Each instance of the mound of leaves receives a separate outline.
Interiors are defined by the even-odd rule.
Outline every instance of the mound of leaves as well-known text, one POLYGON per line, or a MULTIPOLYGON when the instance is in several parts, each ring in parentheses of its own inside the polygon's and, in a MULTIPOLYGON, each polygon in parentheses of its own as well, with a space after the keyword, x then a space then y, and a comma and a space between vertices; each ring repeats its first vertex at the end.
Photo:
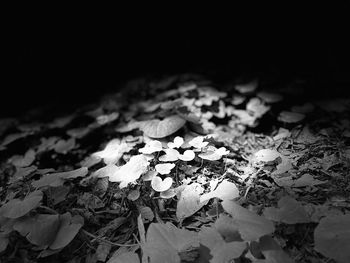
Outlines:
POLYGON ((186 262, 211 263, 246 262, 348 262, 350 237, 350 121, 350 100, 314 101, 300 103, 289 89, 264 90, 256 79, 248 83, 231 83, 222 89, 200 76, 181 75, 150 82, 143 80, 132 81, 119 94, 110 94, 94 105, 90 105, 69 115, 51 119, 22 120, 10 119, 0 120, 1 189, 0 226, 0 257, 2 262, 109 262, 175 263, 186 262))

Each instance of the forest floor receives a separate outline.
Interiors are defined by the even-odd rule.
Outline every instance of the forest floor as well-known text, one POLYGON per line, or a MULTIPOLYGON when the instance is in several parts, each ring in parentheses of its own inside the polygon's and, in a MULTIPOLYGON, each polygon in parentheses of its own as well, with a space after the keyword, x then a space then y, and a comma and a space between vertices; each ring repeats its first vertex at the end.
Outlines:
POLYGON ((294 87, 269 90, 260 87, 259 82, 234 83, 219 87, 202 77, 193 75, 181 75, 153 81, 142 79, 129 82, 121 92, 107 95, 97 102, 63 116, 52 118, 45 112, 35 111, 19 119, 0 119, 0 261, 4 262, 137 263, 165 263, 194 262, 200 263, 253 262, 311 262, 333 262, 348 263, 350 256, 350 100, 346 98, 313 99, 294 87))

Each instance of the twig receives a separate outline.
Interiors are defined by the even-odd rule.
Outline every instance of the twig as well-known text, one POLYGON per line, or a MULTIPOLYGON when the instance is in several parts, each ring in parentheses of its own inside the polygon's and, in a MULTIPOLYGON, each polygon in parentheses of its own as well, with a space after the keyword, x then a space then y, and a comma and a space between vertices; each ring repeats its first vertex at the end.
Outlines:
POLYGON ((122 244, 109 241, 102 238, 94 235, 87 231, 83 229, 81 231, 86 235, 90 237, 98 240, 102 242, 104 242, 113 246, 126 247, 130 247, 138 245, 139 244, 122 244))

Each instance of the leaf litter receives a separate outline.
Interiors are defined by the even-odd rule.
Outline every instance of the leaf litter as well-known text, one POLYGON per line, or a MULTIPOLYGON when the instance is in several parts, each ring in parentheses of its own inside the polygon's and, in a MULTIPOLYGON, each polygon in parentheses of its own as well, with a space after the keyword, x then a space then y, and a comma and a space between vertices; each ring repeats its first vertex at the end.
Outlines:
POLYGON ((309 101, 295 99, 290 91, 262 89, 257 78, 247 82, 215 88, 211 81, 197 75, 181 75, 150 81, 141 79, 129 82, 120 92, 106 96, 97 103, 65 116, 57 116, 45 124, 33 119, 32 123, 3 119, 2 123, 0 151, 5 158, 1 161, 0 214, 0 258, 2 262, 140 262, 145 263, 172 262, 349 262, 350 187, 349 100, 309 101))

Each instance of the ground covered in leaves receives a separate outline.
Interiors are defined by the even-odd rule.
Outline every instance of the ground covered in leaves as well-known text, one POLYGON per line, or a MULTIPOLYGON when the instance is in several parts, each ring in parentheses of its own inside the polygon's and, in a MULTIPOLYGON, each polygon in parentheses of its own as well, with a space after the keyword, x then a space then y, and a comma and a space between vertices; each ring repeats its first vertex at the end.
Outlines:
POLYGON ((132 81, 120 92, 108 95, 98 102, 67 115, 54 118, 35 114, 19 119, 1 119, 0 124, 0 166, 1 197, 0 218, 0 256, 1 262, 140 263, 165 263, 194 262, 202 263, 251 262, 333 262, 348 263, 350 255, 350 104, 348 99, 306 100, 300 90, 285 88, 270 90, 261 87, 257 80, 218 87, 203 77, 191 75, 181 75, 153 81, 143 79, 132 81))

